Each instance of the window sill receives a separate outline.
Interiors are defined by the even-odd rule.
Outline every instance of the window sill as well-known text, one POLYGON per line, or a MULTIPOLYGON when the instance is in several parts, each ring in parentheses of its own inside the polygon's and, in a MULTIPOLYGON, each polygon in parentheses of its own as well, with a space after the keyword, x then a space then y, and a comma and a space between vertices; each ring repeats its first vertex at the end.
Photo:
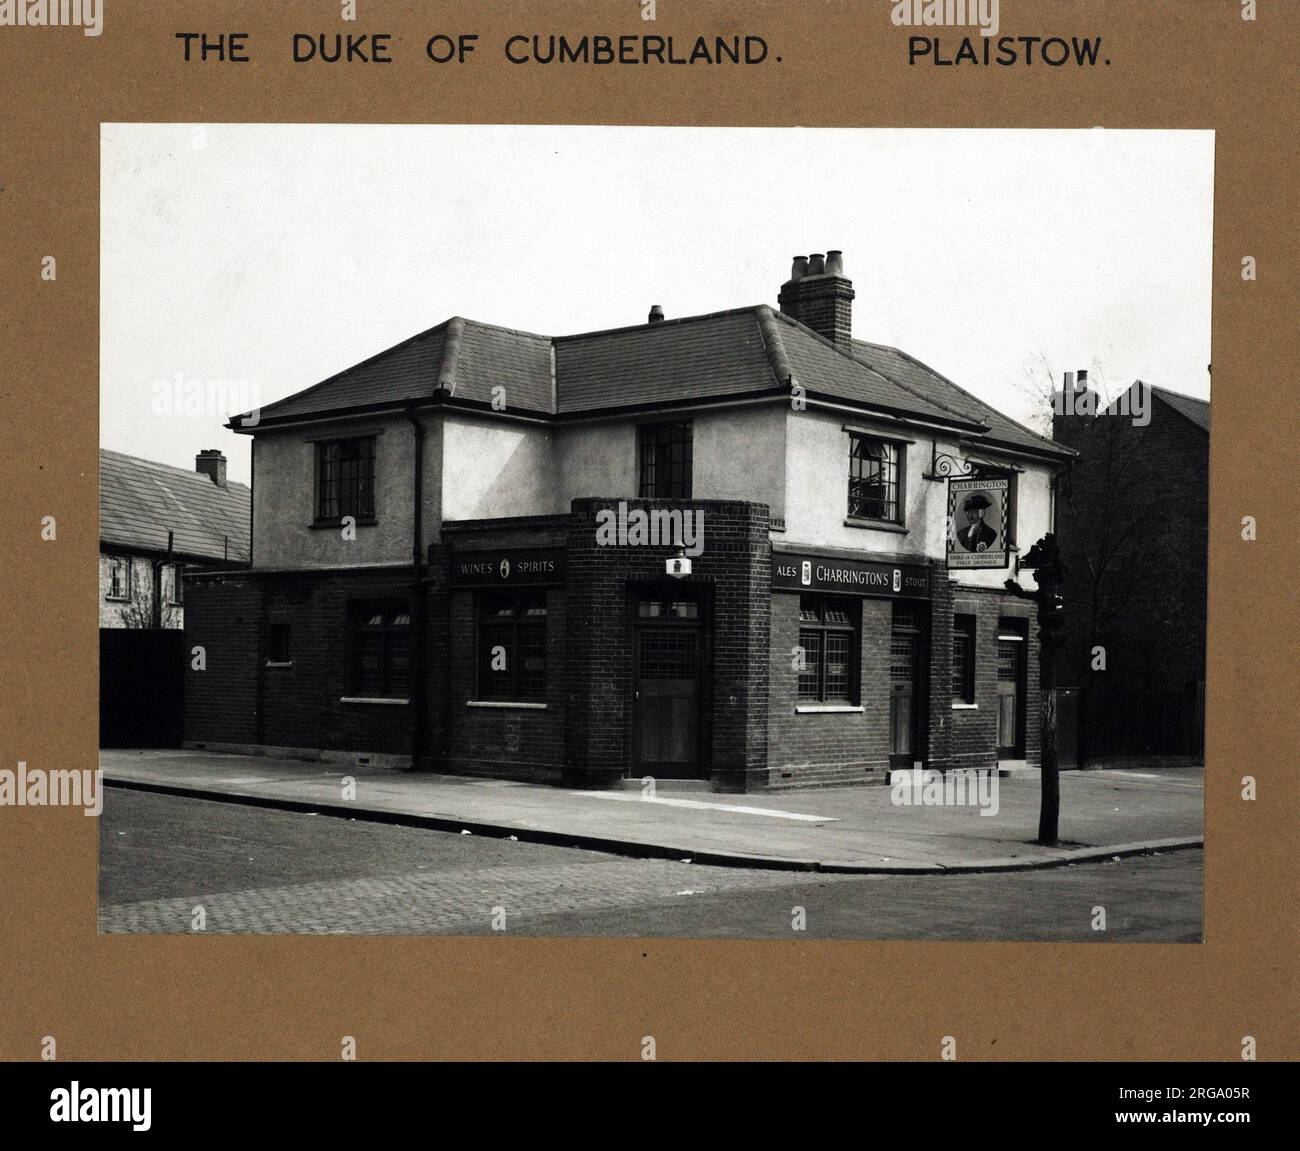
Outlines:
POLYGON ((339 702, 345 704, 390 705, 408 705, 410 701, 406 698, 390 697, 355 697, 345 696, 340 698, 339 702))
POLYGON ((980 706, 976 703, 953 702, 951 705, 952 710, 978 710, 980 706))
POLYGON ((893 522, 849 516, 844 520, 844 526, 890 532, 897 534, 909 534, 909 529, 902 525, 893 522))
POLYGON ((795 707, 795 714, 859 714, 864 712, 863 706, 847 704, 802 704, 795 707))
POLYGON ((293 666, 293 660, 281 661, 267 660, 264 666, 268 668, 287 668, 293 666))
POLYGON ((545 702, 519 701, 492 701, 470 700, 465 705, 470 708, 503 709, 547 710, 548 706, 545 702))
POLYGON ((130 596, 121 596, 105 595, 105 602, 116 603, 130 603, 130 596))
MULTIPOLYGON (((339 530, 344 526, 341 519, 326 520, 318 519, 308 525, 311 530, 339 530)), ((376 517, 356 517, 356 527, 363 527, 374 526, 378 523, 376 517)))

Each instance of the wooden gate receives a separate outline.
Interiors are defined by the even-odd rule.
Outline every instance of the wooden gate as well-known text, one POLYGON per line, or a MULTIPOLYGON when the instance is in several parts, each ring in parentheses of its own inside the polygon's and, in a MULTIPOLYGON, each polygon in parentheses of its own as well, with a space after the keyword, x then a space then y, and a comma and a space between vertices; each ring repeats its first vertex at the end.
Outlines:
POLYGON ((107 629, 100 629, 100 746, 108 748, 148 748, 181 747, 184 703, 185 633, 180 629, 107 629))

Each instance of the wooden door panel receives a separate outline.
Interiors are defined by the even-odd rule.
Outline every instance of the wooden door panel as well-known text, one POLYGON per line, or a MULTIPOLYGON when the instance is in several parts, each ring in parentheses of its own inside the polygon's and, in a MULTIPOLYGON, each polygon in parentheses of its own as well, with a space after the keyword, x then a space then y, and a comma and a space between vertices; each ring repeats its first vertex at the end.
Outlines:
POLYGON ((637 632, 635 699, 636 761, 634 769, 637 774, 691 777, 700 771, 699 740, 700 709, 699 630, 688 626, 657 627, 641 626, 637 632))

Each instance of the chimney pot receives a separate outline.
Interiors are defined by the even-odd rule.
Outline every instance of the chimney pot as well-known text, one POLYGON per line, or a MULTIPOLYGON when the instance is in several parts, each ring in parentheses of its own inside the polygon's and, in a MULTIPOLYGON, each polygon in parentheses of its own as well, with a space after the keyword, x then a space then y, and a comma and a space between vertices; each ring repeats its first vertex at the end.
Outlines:
POLYGON ((223 488, 227 486, 226 474, 227 460, 219 449, 204 449, 197 454, 195 464, 196 472, 206 475, 218 486, 223 488))
POLYGON ((852 354, 852 302, 855 297, 852 282, 843 275, 842 251, 832 250, 829 266, 823 254, 815 253, 808 257, 795 257, 791 277, 778 291, 778 304, 781 312, 809 328, 847 353, 852 354))
POLYGON ((1075 385, 1075 373, 1072 371, 1066 371, 1063 375, 1063 391, 1068 392, 1073 392, 1075 385))
POLYGON ((664 312, 662 306, 654 303, 651 307, 648 317, 648 323, 653 324, 664 322, 664 312))
POLYGON ((1077 387, 1080 391, 1088 389, 1088 370, 1079 370, 1077 373, 1077 387))

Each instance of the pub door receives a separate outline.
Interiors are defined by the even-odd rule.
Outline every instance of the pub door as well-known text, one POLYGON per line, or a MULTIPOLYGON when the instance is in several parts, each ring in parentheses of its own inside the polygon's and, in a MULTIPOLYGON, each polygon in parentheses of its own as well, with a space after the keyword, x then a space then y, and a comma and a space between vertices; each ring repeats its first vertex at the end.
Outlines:
POLYGON ((997 646, 997 745, 996 752, 998 760, 1016 760, 1024 758, 1025 705, 1027 692, 1026 629, 1020 621, 1004 620, 999 623, 997 646))
POLYGON ((701 721, 705 650, 700 598, 691 588, 671 588, 661 591, 646 590, 637 596, 633 626, 633 676, 632 775, 686 779, 707 778, 707 769, 702 752, 701 721))
POLYGON ((890 651, 890 767, 895 768, 911 768, 922 756, 920 745, 921 689, 921 670, 925 662, 925 649, 921 615, 914 604, 896 601, 893 605, 890 651))

